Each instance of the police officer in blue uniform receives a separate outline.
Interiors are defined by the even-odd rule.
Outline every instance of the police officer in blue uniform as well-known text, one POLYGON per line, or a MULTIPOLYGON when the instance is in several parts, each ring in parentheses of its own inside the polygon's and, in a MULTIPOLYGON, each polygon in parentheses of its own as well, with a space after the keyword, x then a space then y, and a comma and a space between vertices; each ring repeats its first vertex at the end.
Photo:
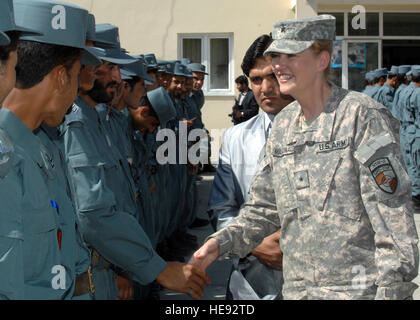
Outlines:
POLYGON ((411 70, 411 66, 407 65, 402 65, 398 67, 398 77, 397 82, 398 80, 399 85, 396 91, 395 90, 394 98, 391 111, 394 117, 398 119, 399 120, 401 120, 400 110, 398 108, 398 104, 400 96, 402 90, 406 88, 409 83, 407 79, 406 73, 411 70))
POLYGON ((82 296, 88 297, 93 288, 88 269, 90 261, 89 254, 77 230, 77 219, 67 187, 65 172, 61 162, 59 150, 46 132, 47 128, 53 129, 61 123, 77 92, 78 76, 82 60, 87 64, 100 64, 100 60, 95 56, 95 49, 85 47, 88 12, 79 7, 59 2, 14 0, 16 23, 24 23, 34 29, 42 30, 43 35, 31 35, 22 37, 18 47, 19 56, 16 87, 5 100, 0 111, 0 125, 15 142, 15 153, 9 181, 3 180, 1 196, 6 196, 8 192, 14 192, 14 198, 4 199, 3 203, 10 201, 14 204, 15 226, 19 226, 23 240, 21 263, 13 266, 18 271, 23 263, 23 299, 69 299, 82 296))
MULTIPOLYGON (((95 298, 100 299, 116 299, 120 294, 116 284, 116 272, 128 273, 134 279, 142 284, 147 284, 156 279, 161 285, 170 289, 191 294, 195 298, 199 298, 203 293, 203 288, 208 279, 204 273, 190 266, 171 262, 167 263, 156 254, 149 239, 138 222, 135 198, 130 190, 125 196, 121 194, 134 184, 116 155, 116 147, 95 106, 101 103, 111 103, 116 93, 116 88, 113 84, 114 65, 101 57, 104 62, 96 71, 98 77, 92 90, 78 97, 73 108, 72 113, 68 115, 62 129, 62 136, 69 173, 71 190, 74 198, 84 239, 93 251, 92 268, 95 284, 95 298)), ((106 48, 106 58, 122 58, 121 48, 106 48)), ((118 37, 109 36, 110 40, 115 44, 118 37)), ((115 34, 110 28, 110 35, 115 34)))
POLYGON ((397 82, 398 74, 398 67, 396 66, 392 66, 391 69, 388 74, 386 82, 384 84, 379 90, 376 97, 377 101, 385 105, 391 112, 393 103, 395 91, 397 89, 398 85, 398 80, 397 82))
MULTIPOLYGON (((413 161, 412 150, 412 146, 416 138, 415 111, 410 104, 410 99, 416 87, 413 81, 407 87, 402 90, 399 97, 398 106, 398 110, 400 110, 401 120, 400 134, 401 150, 402 154, 413 188, 412 192, 414 192, 414 183, 416 180, 416 174, 417 169, 413 161)), ((417 68, 416 66, 412 66, 408 74, 412 74, 413 70, 417 68)), ((417 198, 413 198, 415 205, 417 198)), ((411 195, 416 196, 416 193, 411 195)))
POLYGON ((384 84, 386 81, 388 74, 388 70, 385 68, 379 68, 381 69, 376 69, 374 72, 374 80, 375 86, 371 89, 370 94, 373 99, 377 100, 378 93, 380 89, 384 84))
POLYGON ((414 89, 409 99, 409 110, 413 115, 415 130, 415 134, 412 139, 411 150, 411 156, 413 165, 412 176, 410 177, 412 181, 412 195, 414 204, 417 209, 420 209, 420 66, 414 66, 412 70, 412 82, 414 86, 414 89))
MULTIPOLYGON (((0 128, 0 183, 2 202, 2 207, 0 211, 0 299, 24 299, 24 291, 23 254, 23 235, 22 212, 16 210, 20 208, 21 204, 14 191, 21 188, 17 179, 18 177, 14 173, 15 159, 19 158, 19 154, 15 156, 15 146, 9 134, 4 130, 0 128)), ((15 68, 18 60, 17 53, 17 48, 18 40, 21 35, 38 33, 24 25, 17 25, 14 16, 14 8, 12 0, 0 1, 0 105, 13 88, 16 80, 15 68)))

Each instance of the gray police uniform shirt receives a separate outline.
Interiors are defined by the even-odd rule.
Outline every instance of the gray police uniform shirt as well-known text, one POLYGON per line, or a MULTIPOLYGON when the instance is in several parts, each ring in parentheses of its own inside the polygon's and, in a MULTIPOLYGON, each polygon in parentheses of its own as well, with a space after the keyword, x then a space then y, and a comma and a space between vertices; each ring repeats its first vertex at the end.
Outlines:
MULTIPOLYGON (((210 196, 208 211, 213 210, 212 224, 219 230, 228 224, 230 220, 238 215, 241 205, 248 200, 248 193, 252 179, 258 168, 258 161, 263 151, 274 116, 261 111, 261 113, 247 121, 225 131, 222 145, 219 152, 219 163, 210 196)), ((265 266, 253 256, 249 256, 243 260, 233 259, 234 269, 229 282, 230 291, 235 300, 243 300, 274 299, 281 296, 282 272, 265 266)))
POLYGON ((155 237, 157 236, 157 227, 155 223, 156 219, 156 213, 157 209, 152 195, 154 190, 150 193, 150 188, 153 184, 151 171, 148 157, 150 152, 150 151, 144 140, 141 132, 137 130, 133 132, 133 146, 134 152, 133 163, 131 167, 132 176, 137 189, 136 198, 139 209, 139 222, 153 244, 156 243, 155 237))
POLYGON ((280 243, 283 252, 283 269, 284 279, 283 294, 285 299, 409 299, 417 287, 412 281, 418 274, 418 237, 411 204, 411 184, 402 161, 398 133, 399 125, 386 108, 362 94, 345 90, 332 85, 332 91, 324 110, 305 131, 301 128, 303 120, 301 108, 297 102, 292 103, 277 116, 266 149, 266 160, 261 169, 255 176, 250 189, 250 199, 242 208, 238 217, 232 220, 228 226, 214 235, 219 244, 221 257, 237 256, 242 257, 255 248, 262 238, 282 228, 280 243))
POLYGON ((368 95, 369 96, 371 96, 371 93, 370 93, 373 87, 374 86, 366 86, 364 90, 361 92, 368 95))
POLYGON ((2 200, 0 219, 0 254, 2 258, 0 262, 0 297, 8 299, 47 300, 59 300, 68 294, 69 287, 53 287, 53 280, 56 275, 53 269, 62 267, 63 262, 59 246, 58 230, 60 225, 58 213, 52 204, 55 199, 49 179, 54 179, 55 171, 51 164, 47 149, 22 121, 6 108, 0 108, 0 128, 6 131, 14 145, 13 163, 6 177, 1 180, 0 193, 2 200))
POLYGON ((376 98, 378 102, 383 104, 385 106, 391 111, 392 109, 393 101, 394 97, 395 89, 388 84, 386 82, 379 90, 376 98))
POLYGON ((124 195, 129 179, 115 155, 115 150, 111 148, 112 141, 103 125, 95 108, 90 107, 88 103, 82 98, 78 97, 73 107, 72 113, 66 116, 65 124, 62 129, 62 137, 64 144, 65 156, 69 171, 70 185, 80 222, 82 233, 86 242, 98 252, 106 260, 119 267, 132 273, 140 284, 147 284, 153 281, 166 268, 167 264, 153 249, 147 236, 135 217, 136 211, 126 211, 137 207, 131 201, 131 195, 124 195))
POLYGON ((393 116, 399 120, 401 120, 401 112, 399 109, 399 102, 400 96, 402 92, 407 86, 406 84, 401 84, 397 89, 395 92, 392 107, 392 112, 393 116))
POLYGON ((205 99, 204 94, 202 90, 198 90, 200 91, 193 91, 192 93, 192 97, 196 103, 196 104, 200 111, 203 107, 205 102, 205 99))
POLYGON ((76 212, 71 199, 71 194, 63 154, 59 147, 59 132, 57 128, 50 128, 42 124, 41 127, 34 131, 35 134, 46 148, 49 161, 53 170, 54 176, 49 177, 48 181, 51 186, 51 192, 54 196, 54 206, 57 212, 59 219, 59 225, 61 240, 60 250, 62 258, 62 265, 66 267, 66 285, 69 289, 68 294, 63 298, 71 299, 73 295, 75 285, 76 277, 88 271, 90 263, 90 252, 83 240, 80 230, 76 212))
POLYGON ((412 110, 415 129, 413 136, 411 140, 411 153, 413 171, 409 172, 412 183, 412 195, 416 196, 420 194, 420 87, 416 86, 409 100, 410 110, 412 110))
POLYGON ((380 84, 377 84, 372 87, 372 88, 368 93, 369 96, 376 100, 376 97, 381 87, 381 86, 378 85, 380 84))

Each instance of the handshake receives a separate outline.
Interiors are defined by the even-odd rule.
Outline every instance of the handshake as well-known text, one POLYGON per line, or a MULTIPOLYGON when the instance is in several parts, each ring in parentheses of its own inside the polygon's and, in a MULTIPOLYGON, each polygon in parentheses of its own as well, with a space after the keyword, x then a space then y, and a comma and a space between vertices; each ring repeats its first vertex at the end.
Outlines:
POLYGON ((210 264, 219 257, 219 248, 216 239, 211 239, 204 244, 199 250, 195 252, 187 264, 176 262, 169 262, 167 267, 156 279, 158 283, 167 289, 183 293, 189 294, 192 298, 197 299, 201 298, 203 296, 205 287, 211 283, 210 279, 205 271, 210 264))
MULTIPOLYGON (((191 295, 194 299, 198 299, 202 297, 204 293, 205 286, 210 284, 210 280, 205 270, 219 257, 220 253, 219 245, 215 238, 210 238, 202 247, 195 252, 187 264, 173 262, 169 262, 167 268, 158 276, 157 281, 163 286, 171 290, 184 293, 191 295)), ((278 270, 282 270, 283 266, 283 253, 279 245, 280 234, 280 230, 265 238, 260 245, 251 252, 255 256, 259 259, 260 262, 271 268, 278 270)))

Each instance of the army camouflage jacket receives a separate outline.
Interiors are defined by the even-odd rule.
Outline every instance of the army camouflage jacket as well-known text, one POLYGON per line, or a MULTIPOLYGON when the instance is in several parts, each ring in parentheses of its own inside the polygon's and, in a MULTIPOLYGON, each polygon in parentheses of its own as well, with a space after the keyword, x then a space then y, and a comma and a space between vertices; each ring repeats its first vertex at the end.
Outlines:
POLYGON ((284 281, 283 294, 286 299, 409 299, 417 286, 411 282, 418 274, 418 237, 411 204, 411 184, 402 160, 399 143, 399 122, 389 114, 389 110, 366 95, 341 89, 333 85, 331 94, 324 110, 306 130, 302 129, 302 111, 297 101, 290 105, 277 116, 266 149, 267 157, 251 183, 250 199, 242 208, 239 215, 225 228, 214 235, 219 244, 221 258, 244 257, 258 245, 263 238, 282 227, 280 245, 284 253, 284 281))

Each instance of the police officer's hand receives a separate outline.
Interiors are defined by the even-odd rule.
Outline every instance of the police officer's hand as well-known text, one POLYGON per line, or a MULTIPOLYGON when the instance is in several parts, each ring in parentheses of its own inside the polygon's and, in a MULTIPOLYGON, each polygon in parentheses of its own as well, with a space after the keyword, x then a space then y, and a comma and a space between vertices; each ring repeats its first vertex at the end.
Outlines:
POLYGON ((210 280, 207 274, 202 270, 195 266, 181 263, 177 262, 168 262, 167 268, 158 276, 156 280, 164 287, 171 290, 184 293, 189 294, 195 299, 199 299, 204 293, 205 286, 210 284, 210 280))
POLYGON ((194 253, 189 262, 189 264, 192 264, 198 267, 202 270, 205 271, 209 265, 215 261, 218 257, 220 254, 219 246, 216 240, 217 239, 211 238, 213 239, 208 240, 203 246, 194 253))
POLYGON ((117 300, 132 300, 134 295, 133 283, 129 275, 123 274, 119 275, 117 275, 116 280, 118 288, 120 294, 117 298, 117 300))
POLYGON ((257 248, 252 251, 252 254, 257 257, 260 262, 269 267, 278 270, 282 270, 283 266, 282 264, 283 258, 283 254, 279 244, 280 235, 280 231, 279 231, 265 238, 261 244, 257 248))
POLYGON ((194 121, 197 119, 195 118, 189 120, 185 118, 183 118, 182 121, 187 127, 188 128, 192 126, 194 121))
POLYGON ((194 165, 188 162, 187 164, 188 172, 189 175, 193 175, 198 173, 198 165, 194 165))

